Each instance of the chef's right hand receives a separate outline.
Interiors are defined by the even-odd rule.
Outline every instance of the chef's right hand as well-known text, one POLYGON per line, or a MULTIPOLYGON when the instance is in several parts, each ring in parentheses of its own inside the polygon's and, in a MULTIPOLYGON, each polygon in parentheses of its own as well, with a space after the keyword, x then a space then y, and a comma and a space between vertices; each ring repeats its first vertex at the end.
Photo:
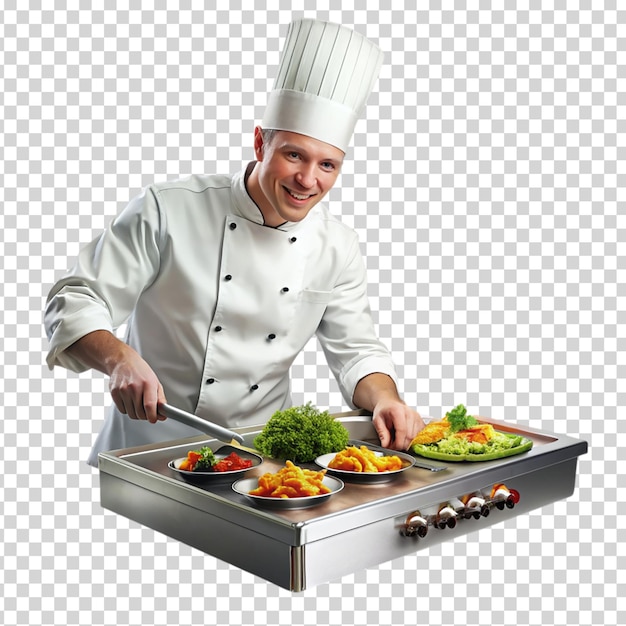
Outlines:
POLYGON ((130 349, 124 353, 125 358, 117 362, 111 371, 110 376, 109 387, 112 398, 119 411, 126 414, 133 419, 146 420, 152 423, 166 419, 157 413, 158 404, 166 403, 165 395, 161 384, 153 370, 134 350, 130 349))
POLYGON ((156 413, 158 404, 166 402, 164 391, 155 373, 145 360, 132 348, 120 340, 108 330, 96 330, 82 337, 66 350, 86 367, 94 368, 109 376, 109 387, 113 400, 120 411, 127 414, 133 419, 147 420, 152 423, 166 419, 156 413))

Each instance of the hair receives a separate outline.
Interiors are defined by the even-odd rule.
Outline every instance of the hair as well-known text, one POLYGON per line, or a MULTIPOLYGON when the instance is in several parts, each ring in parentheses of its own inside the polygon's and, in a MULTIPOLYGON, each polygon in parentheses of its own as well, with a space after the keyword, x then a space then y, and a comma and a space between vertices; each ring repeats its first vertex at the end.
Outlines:
POLYGON ((278 131, 275 129, 263 129, 261 130, 263 139, 264 146, 270 144, 278 131))

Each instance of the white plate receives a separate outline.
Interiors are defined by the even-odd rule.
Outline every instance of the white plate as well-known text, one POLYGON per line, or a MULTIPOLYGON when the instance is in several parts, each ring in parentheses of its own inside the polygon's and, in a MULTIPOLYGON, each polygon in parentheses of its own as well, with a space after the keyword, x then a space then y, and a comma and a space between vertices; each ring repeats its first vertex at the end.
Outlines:
POLYGON ((196 471, 180 470, 180 465, 188 457, 183 457, 170 461, 168 465, 173 471, 187 480, 195 482, 231 482, 235 480, 244 473, 253 469, 263 463, 263 457, 235 446, 225 445, 214 451, 216 462, 228 456, 234 452, 243 459, 252 461, 252 465, 247 468, 222 472, 196 471))
POLYGON ((393 450, 383 448, 373 445, 370 447, 365 444, 349 444, 358 446, 365 445, 375 454, 379 456, 398 456, 403 462, 403 466, 401 469, 381 472, 359 472, 347 470, 336 469, 329 467, 330 462, 333 460, 337 453, 331 453, 320 456, 315 461, 316 464, 327 470, 327 472, 345 481, 365 483, 380 483, 390 481, 400 476, 401 474, 414 466, 415 460, 411 455, 393 450))
POLYGON ((290 510, 307 508, 321 504, 340 491, 344 488, 344 484, 340 479, 325 475, 321 482, 331 490, 329 493, 312 496, 288 498, 283 498, 259 496, 248 493, 258 487, 258 478, 252 478, 240 479, 232 485, 232 489, 237 493, 244 496, 257 505, 267 508, 285 510, 290 510))

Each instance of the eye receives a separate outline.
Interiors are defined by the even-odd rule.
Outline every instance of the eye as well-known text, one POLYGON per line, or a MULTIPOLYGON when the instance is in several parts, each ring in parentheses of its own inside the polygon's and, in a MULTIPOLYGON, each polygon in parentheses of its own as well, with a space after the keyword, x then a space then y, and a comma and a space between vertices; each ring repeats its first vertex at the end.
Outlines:
POLYGON ((321 165, 322 169, 323 169, 330 172, 331 170, 332 172, 335 168, 335 167, 334 163, 327 161, 326 162, 322 162, 321 165))
POLYGON ((288 158, 296 160, 299 159, 300 156, 298 152, 293 151, 289 151, 287 154, 288 158))

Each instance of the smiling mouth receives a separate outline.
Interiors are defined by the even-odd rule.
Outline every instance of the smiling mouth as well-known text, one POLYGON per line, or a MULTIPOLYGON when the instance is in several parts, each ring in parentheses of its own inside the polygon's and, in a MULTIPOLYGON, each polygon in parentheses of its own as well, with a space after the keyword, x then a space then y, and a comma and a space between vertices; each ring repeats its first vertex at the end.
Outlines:
POLYGON ((314 195, 315 194, 299 194, 292 191, 286 187, 283 187, 288 194, 295 199, 299 201, 303 201, 308 199, 314 195))

